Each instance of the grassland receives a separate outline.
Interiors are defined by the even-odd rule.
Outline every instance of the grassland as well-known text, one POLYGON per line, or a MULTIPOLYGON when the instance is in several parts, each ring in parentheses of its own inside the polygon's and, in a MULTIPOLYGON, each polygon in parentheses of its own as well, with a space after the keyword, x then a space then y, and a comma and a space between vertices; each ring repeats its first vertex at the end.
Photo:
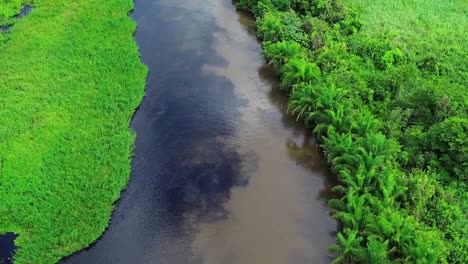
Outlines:
POLYGON ((445 85, 443 89, 445 93, 450 93, 454 99, 464 98, 466 105, 467 99, 466 85, 468 81, 468 54, 466 50, 468 43, 468 1, 460 0, 443 1, 439 0, 394 0, 390 1, 378 0, 354 0, 347 2, 351 5, 357 6, 363 13, 364 26, 361 33, 375 38, 386 34, 392 36, 392 43, 409 56, 412 61, 424 61, 428 63, 435 63, 439 74, 454 82, 458 82, 461 86, 445 85))
POLYGON ((0 25, 13 24, 11 17, 19 12, 25 3, 35 6, 30 14, 15 23, 8 33, 0 36, 0 233, 11 232, 19 234, 15 242, 18 248, 14 258, 16 263, 54 263, 63 257, 87 246, 98 238, 107 227, 114 204, 128 181, 130 172, 130 157, 135 136, 129 129, 129 122, 144 93, 146 68, 140 61, 137 47, 133 37, 136 25, 128 16, 133 7, 132 0, 112 1, 89 1, 85 0, 67 1, 58 0, 12 1, 1 0, 0 5, 0 25))

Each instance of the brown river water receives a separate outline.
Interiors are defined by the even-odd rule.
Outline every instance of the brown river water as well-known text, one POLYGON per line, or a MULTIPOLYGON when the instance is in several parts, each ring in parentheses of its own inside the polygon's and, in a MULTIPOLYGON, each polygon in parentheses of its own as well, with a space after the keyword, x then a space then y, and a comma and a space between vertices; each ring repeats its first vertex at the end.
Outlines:
POLYGON ((327 202, 333 195, 329 189, 336 183, 310 131, 287 114, 287 97, 277 89, 277 77, 261 56, 261 46, 255 36, 253 19, 251 15, 236 11, 232 2, 225 0, 136 0, 133 16, 138 25, 136 39, 141 51, 142 59, 149 68, 146 96, 132 122, 132 128, 137 134, 135 155, 130 183, 117 205, 108 230, 93 246, 61 261, 64 263, 180 263, 233 264, 281 264, 330 263, 327 249, 334 241, 337 224, 331 217, 327 202))

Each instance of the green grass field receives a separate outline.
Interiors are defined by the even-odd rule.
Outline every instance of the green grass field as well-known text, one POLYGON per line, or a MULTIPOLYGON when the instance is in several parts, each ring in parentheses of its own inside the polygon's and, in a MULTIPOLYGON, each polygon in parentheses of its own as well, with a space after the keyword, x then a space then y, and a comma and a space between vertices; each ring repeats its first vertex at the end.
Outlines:
POLYGON ((468 46, 468 0, 452 0, 448 1, 438 0, 352 0, 347 3, 355 5, 361 9, 364 26, 362 33, 374 38, 386 34, 391 35, 394 44, 398 47, 414 61, 428 61, 433 62, 451 83, 456 82, 461 86, 448 85, 444 86, 444 92, 449 93, 455 98, 463 97, 466 103, 468 76, 468 54, 466 50, 468 46))
POLYGON ((114 1, 106 0, 97 2, 84 0, 68 1, 55 0, 15 1, 1 0, 0 5, 0 23, 7 24, 8 18, 20 11, 23 4, 28 3, 34 6, 30 14, 15 23, 8 34, 0 34, 0 233, 14 232, 20 235, 15 242, 18 248, 15 257, 15 263, 55 263, 61 258, 85 247, 97 239, 107 227, 114 204, 128 181, 130 172, 130 158, 135 137, 128 128, 133 112, 143 98, 147 68, 141 63, 133 34, 137 26, 128 15, 134 5, 131 0, 114 1))

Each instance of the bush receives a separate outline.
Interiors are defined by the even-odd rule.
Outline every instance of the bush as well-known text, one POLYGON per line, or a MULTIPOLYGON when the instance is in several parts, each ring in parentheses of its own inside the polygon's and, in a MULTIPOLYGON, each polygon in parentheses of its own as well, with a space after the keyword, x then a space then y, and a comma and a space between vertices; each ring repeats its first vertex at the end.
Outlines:
POLYGON ((283 89, 288 91, 295 85, 301 83, 307 83, 309 84, 315 82, 319 77, 321 73, 319 67, 314 63, 312 63, 304 59, 300 58, 293 58, 285 64, 281 71, 282 80, 281 85, 283 89))
POLYGON ((263 49, 263 53, 266 58, 273 64, 279 72, 280 68, 290 60, 294 58, 301 58, 305 56, 306 52, 298 43, 294 42, 282 41, 283 42, 269 43, 265 43, 263 49))
POLYGON ((304 30, 309 36, 309 42, 310 40, 308 47, 313 50, 319 49, 323 47, 325 44, 325 35, 330 29, 329 25, 324 21, 320 19, 315 17, 308 16, 304 18, 304 30))
POLYGON ((442 163, 445 169, 451 172, 455 176, 467 183, 468 177, 468 118, 458 117, 454 117, 448 118, 442 122, 431 127, 429 131, 429 139, 431 143, 431 149, 437 154, 438 158, 442 163))
POLYGON ((268 12, 263 16, 257 20, 257 33, 260 38, 267 42, 290 41, 296 42, 300 44, 307 44, 307 37, 302 31, 302 21, 300 17, 294 12, 290 11, 291 12, 268 12))

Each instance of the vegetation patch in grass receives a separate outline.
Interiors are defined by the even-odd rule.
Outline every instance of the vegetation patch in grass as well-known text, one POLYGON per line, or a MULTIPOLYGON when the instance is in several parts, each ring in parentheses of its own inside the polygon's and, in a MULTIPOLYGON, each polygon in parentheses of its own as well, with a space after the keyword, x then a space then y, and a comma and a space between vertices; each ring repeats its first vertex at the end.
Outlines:
POLYGON ((50 0, 25 1, 1 0, 0 5, 0 25, 12 25, 13 17, 18 14, 26 4, 34 7, 29 15, 14 21, 14 25, 7 34, 0 34, 0 234, 13 232, 19 235, 15 242, 17 249, 14 259, 16 263, 54 263, 64 257, 89 245, 101 235, 108 224, 114 204, 128 181, 130 173, 130 156, 133 149, 134 135, 129 129, 129 123, 134 111, 143 97, 147 70, 140 60, 137 46, 133 37, 136 25, 128 15, 134 6, 131 0, 98 2, 81 0, 72 1, 50 0))
POLYGON ((467 105, 468 95, 466 85, 468 81, 468 54, 466 50, 468 43, 468 2, 464 0, 454 0, 450 1, 436 0, 395 0, 391 1, 377 0, 354 0, 349 2, 361 10, 364 24, 361 33, 375 37, 386 35, 391 37, 392 45, 399 48, 412 61, 418 65, 420 69, 424 70, 429 78, 435 74, 449 80, 448 84, 436 86, 443 93, 450 94, 452 100, 463 100, 467 105))

